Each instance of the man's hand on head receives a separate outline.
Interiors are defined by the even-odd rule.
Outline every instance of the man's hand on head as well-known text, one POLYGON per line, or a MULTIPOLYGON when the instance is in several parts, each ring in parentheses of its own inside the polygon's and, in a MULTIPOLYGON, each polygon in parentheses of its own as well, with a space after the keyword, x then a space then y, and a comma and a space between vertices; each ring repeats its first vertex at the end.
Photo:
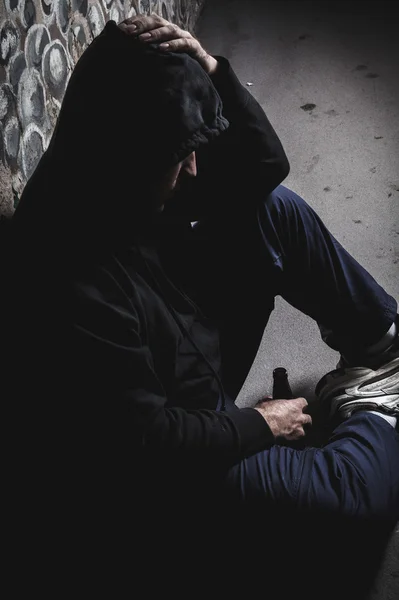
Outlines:
POLYGON ((208 75, 213 75, 216 71, 218 64, 217 60, 207 53, 196 38, 188 32, 180 28, 176 25, 154 13, 149 16, 142 15, 138 15, 125 20, 119 24, 119 28, 124 32, 137 38, 143 43, 157 43, 162 51, 184 52, 189 54, 201 65, 208 75))
POLYGON ((297 440, 305 436, 305 432, 304 427, 312 424, 312 419, 310 415, 305 413, 304 410, 308 405, 306 398, 299 398, 286 400, 284 399, 273 400, 269 399, 258 402, 255 407, 261 414, 269 426, 273 434, 276 438, 281 437, 290 441, 297 440))

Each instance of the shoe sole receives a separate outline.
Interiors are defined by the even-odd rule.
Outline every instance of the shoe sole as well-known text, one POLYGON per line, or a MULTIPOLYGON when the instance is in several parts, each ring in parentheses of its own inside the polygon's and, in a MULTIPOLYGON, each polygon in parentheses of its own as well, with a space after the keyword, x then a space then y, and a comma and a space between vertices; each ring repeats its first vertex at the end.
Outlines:
POLYGON ((364 408, 371 410, 375 409, 390 415, 399 416, 399 357, 389 363, 376 370, 360 367, 338 369, 327 374, 320 380, 316 387, 316 394, 322 404, 330 404, 330 418, 337 412, 346 419, 355 411, 364 408))

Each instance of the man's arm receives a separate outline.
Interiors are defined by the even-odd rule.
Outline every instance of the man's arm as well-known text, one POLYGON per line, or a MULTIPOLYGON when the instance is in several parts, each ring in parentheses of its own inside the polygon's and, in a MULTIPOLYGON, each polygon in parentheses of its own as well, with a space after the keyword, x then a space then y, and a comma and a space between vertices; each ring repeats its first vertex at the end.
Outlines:
POLYGON ((281 143, 275 131, 261 106, 245 87, 241 84, 227 59, 217 55, 218 66, 211 69, 211 79, 223 102, 223 114, 230 122, 228 129, 210 143, 199 148, 196 153, 198 174, 186 197, 177 198, 168 207, 173 214, 183 214, 195 220, 215 214, 225 215, 235 212, 239 213, 256 205, 259 197, 263 198, 279 185, 289 174, 289 163, 281 143))
POLYGON ((159 16, 153 14, 149 16, 138 15, 118 25, 124 32, 138 38, 144 43, 159 43, 162 50, 188 53, 199 63, 211 79, 223 102, 223 115, 230 121, 230 127, 211 143, 203 146, 197 150, 198 177, 187 189, 187 193, 175 198, 166 207, 167 213, 186 216, 192 221, 218 213, 224 218, 234 210, 240 215, 245 208, 255 206, 260 195, 263 198, 279 185, 289 174, 289 163, 280 141, 261 106, 240 82, 227 59, 223 57, 210 55, 195 37, 159 16))
POLYGON ((161 382, 156 373, 152 355, 143 338, 143 326, 132 304, 110 276, 104 271, 100 274, 102 285, 93 285, 80 283, 75 290, 74 326, 72 346, 68 355, 74 359, 70 377, 80 382, 79 389, 85 401, 97 406, 108 405, 113 409, 117 407, 122 422, 128 425, 128 433, 134 446, 141 452, 162 457, 171 456, 177 463, 181 460, 224 467, 231 466, 243 458, 259 451, 274 443, 274 436, 261 413, 257 410, 248 408, 229 413, 210 410, 188 410, 178 407, 171 407, 161 382), (106 296, 99 290, 108 289, 106 296), (107 300, 110 296, 114 298, 112 304, 107 300))
MULTIPOLYGON (((258 165, 259 182, 262 186, 262 193, 269 193, 287 177, 290 169, 289 163, 282 145, 275 131, 261 106, 248 90, 241 84, 230 63, 225 57, 217 56, 218 67, 211 69, 211 79, 221 97, 223 104, 223 113, 230 123, 229 129, 221 135, 220 145, 225 152, 227 161, 229 159, 243 166, 250 166, 253 160, 258 165)), ((245 172, 238 173, 236 178, 245 179, 245 172)))
MULTIPOLYGON (((82 400, 82 406, 93 406, 93 422, 97 407, 109 407, 110 414, 116 411, 129 439, 139 453, 172 461, 177 464, 187 464, 217 468, 227 468, 247 457, 272 445, 277 437, 283 436, 290 440, 304 436, 303 426, 310 418, 302 412, 306 402, 302 399, 283 401, 260 402, 255 408, 247 408, 226 412, 204 409, 187 409, 171 406, 164 388, 157 374, 151 352, 145 341, 145 330, 131 299, 105 269, 100 269, 97 284, 80 283, 75 286, 74 301, 74 323, 71 347, 68 353, 68 379, 78 382, 74 389, 82 400)), ((162 324, 159 343, 167 343, 162 338, 162 324)))

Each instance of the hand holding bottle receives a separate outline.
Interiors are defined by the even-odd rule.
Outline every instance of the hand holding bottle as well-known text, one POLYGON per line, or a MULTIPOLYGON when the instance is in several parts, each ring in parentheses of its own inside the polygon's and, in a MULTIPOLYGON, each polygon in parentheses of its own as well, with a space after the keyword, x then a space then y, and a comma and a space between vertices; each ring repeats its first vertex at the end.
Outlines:
POLYGON ((273 370, 273 399, 264 399, 257 403, 255 407, 262 415, 268 424, 272 432, 276 438, 280 437, 290 441, 297 440, 306 435, 304 427, 312 424, 312 417, 302 411, 309 405, 305 398, 295 398, 290 386, 286 369, 281 366, 273 370))
POLYGON ((289 441, 297 440, 305 436, 305 432, 304 427, 312 424, 312 417, 303 410, 309 405, 305 398, 300 397, 295 399, 263 400, 257 403, 254 408, 260 412, 269 426, 273 434, 276 438, 281 437, 289 441))

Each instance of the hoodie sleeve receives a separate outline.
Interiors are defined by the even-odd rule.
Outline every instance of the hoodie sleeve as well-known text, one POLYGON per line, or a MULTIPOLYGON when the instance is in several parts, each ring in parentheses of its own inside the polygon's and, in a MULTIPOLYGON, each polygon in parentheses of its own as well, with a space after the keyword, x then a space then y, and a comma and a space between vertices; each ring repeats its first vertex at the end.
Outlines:
POLYGON ((187 198, 179 200, 172 210, 196 220, 217 213, 225 215, 234 211, 241 212, 244 208, 255 206, 260 194, 263 198, 279 185, 288 175, 290 169, 288 160, 279 138, 259 103, 240 82, 227 59, 220 56, 215 56, 219 65, 211 79, 223 102, 223 115, 228 119, 230 126, 209 144, 201 146, 197 151, 197 162, 198 174, 187 198))
POLYGON ((188 410, 168 406, 166 393, 155 371, 152 355, 143 338, 142 323, 134 309, 132 303, 115 283, 113 302, 109 302, 110 287, 105 301, 97 286, 79 284, 76 294, 73 339, 70 355, 74 357, 74 371, 84 397, 98 406, 106 404, 116 407, 133 447, 141 453, 173 461, 176 465, 182 462, 226 468, 274 443, 274 437, 269 427, 258 411, 248 408, 227 413, 214 410, 188 410))

